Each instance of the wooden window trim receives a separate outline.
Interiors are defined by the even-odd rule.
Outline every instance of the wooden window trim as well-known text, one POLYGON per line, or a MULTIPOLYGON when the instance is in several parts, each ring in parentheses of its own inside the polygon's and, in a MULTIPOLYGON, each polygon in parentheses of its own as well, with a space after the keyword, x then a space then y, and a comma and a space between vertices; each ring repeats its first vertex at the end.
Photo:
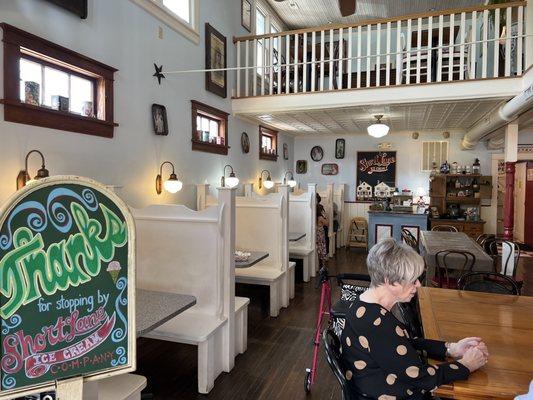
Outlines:
POLYGON ((264 126, 260 125, 259 128, 259 158, 265 160, 273 161, 277 161, 278 157, 278 132, 264 126), (274 154, 267 154, 262 151, 262 136, 268 136, 272 138, 273 142, 273 146, 277 152, 274 154))
POLYGON ((191 111, 192 132, 191 136, 192 148, 193 151, 200 151, 223 155, 227 155, 230 147, 228 144, 228 118, 229 114, 223 111, 203 103, 191 99, 191 111), (197 138, 197 128, 196 123, 198 115, 217 121, 219 124, 219 136, 224 137, 224 145, 211 143, 202 141, 197 138))
POLYGON ((113 89, 114 75, 118 70, 71 50, 2 22, 0 26, 3 31, 4 53, 4 98, 0 101, 4 106, 4 120, 7 121, 104 137, 112 138, 117 124, 113 121, 114 117, 113 89), (24 103, 20 99, 20 69, 19 64, 20 58, 25 58, 88 79, 94 79, 95 99, 93 106, 96 118, 82 116, 72 113, 24 103))

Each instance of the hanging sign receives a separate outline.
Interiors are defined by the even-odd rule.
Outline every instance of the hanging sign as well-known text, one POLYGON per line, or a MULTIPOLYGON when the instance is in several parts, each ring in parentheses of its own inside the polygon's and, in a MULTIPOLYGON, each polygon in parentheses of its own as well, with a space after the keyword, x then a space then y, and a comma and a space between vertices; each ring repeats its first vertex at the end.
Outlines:
POLYGON ((378 183, 383 182, 391 188, 396 187, 396 151, 389 151, 385 152, 381 151, 365 151, 363 152, 357 152, 357 182, 356 186, 359 186, 364 183, 370 185, 373 189, 378 183))
POLYGON ((75 177, 52 177, 27 186, 15 194, 0 211, 0 284, 1 352, 0 397, 19 392, 53 387, 56 381, 78 376, 97 378, 135 370, 135 332, 132 332, 134 315, 134 225, 127 207, 119 198, 102 186, 87 179, 75 177))

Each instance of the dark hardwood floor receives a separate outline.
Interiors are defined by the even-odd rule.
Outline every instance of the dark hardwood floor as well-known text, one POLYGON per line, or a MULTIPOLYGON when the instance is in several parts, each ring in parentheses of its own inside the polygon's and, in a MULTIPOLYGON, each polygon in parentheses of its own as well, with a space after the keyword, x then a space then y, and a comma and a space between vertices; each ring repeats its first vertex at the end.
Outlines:
MULTIPOLYGON (((237 294, 252 299, 249 308, 248 351, 237 357, 234 369, 229 373, 224 373, 217 378, 214 388, 209 395, 201 395, 197 393, 197 347, 147 339, 138 339, 138 372, 148 378, 148 391, 153 393, 155 399, 264 400, 302 400, 306 397, 304 391, 305 368, 311 365, 313 347, 312 343, 317 311, 321 292, 315 288, 315 282, 303 283, 297 276, 302 274, 297 269, 296 295, 287 309, 282 309, 279 318, 268 317, 268 289, 258 286, 237 285, 237 294)), ((308 399, 340 399, 340 390, 338 384, 328 366, 321 348, 317 380, 308 399)), ((329 261, 329 274, 340 272, 366 273, 365 258, 367 254, 358 249, 340 249, 334 258, 329 261)), ((533 295, 533 257, 520 259, 518 274, 524 277, 523 295, 533 295)), ((338 289, 334 288, 332 298, 334 302, 339 298, 338 289)))

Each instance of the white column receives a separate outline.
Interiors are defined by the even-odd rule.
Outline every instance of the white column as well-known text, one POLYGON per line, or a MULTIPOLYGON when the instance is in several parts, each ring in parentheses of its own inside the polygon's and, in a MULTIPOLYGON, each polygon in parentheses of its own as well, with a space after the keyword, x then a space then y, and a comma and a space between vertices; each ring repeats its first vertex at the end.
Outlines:
POLYGON ((206 205, 207 197, 209 193, 209 184, 198 184, 196 185, 197 191, 197 211, 200 211, 206 208, 206 205))
POLYGON ((328 201, 330 202, 330 209, 328 215, 328 219, 329 225, 328 229, 329 243, 329 247, 328 252, 329 257, 333 257, 335 253, 335 234, 333 230, 333 215, 334 193, 334 183, 327 183, 327 192, 329 197, 328 201))
POLYGON ((317 256, 316 251, 316 184, 310 183, 308 186, 308 192, 311 197, 310 208, 311 206, 311 215, 312 217, 310 222, 311 226, 310 233, 311 231, 311 237, 309 240, 310 245, 313 250, 312 255, 310 258, 310 273, 311 277, 315 277, 316 275, 317 256))
POLYGON ((505 139, 504 160, 506 162, 517 162, 518 152, 518 124, 515 120, 515 122, 509 123, 505 128, 505 139))
POLYGON ((227 329, 224 330, 223 347, 223 362, 224 371, 230 372, 234 365, 235 355, 235 262, 234 255, 235 251, 236 213, 235 201, 236 189, 223 187, 218 188, 219 207, 222 207, 223 218, 222 219, 222 234, 224 243, 226 244, 222 250, 223 254, 224 273, 223 280, 224 289, 223 290, 223 314, 227 319, 227 329))
POLYGON ((290 283, 289 258, 289 244, 288 240, 289 224, 289 193, 290 187, 287 185, 279 185, 278 188, 279 193, 283 196, 283 202, 282 213, 283 217, 282 238, 283 247, 282 260, 282 267, 285 272, 285 276, 284 280, 285 282, 282 286, 282 307, 288 307, 289 303, 290 291, 290 283))
POLYGON ((530 67, 533 63, 533 5, 529 5, 525 7, 525 19, 526 33, 525 46, 524 50, 525 52, 525 58, 526 62, 523 69, 525 70, 530 67))

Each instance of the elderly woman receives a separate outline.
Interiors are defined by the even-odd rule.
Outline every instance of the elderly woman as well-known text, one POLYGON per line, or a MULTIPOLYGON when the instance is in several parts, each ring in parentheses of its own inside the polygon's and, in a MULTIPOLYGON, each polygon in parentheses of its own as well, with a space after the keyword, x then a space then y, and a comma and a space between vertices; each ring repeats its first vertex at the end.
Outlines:
POLYGON ((419 277, 424 269, 423 258, 406 245, 389 238, 378 242, 370 251, 367 258, 368 269, 371 280, 370 288, 359 296, 351 305, 341 339, 343 360, 347 378, 352 390, 352 399, 375 399, 379 400, 422 399, 440 385, 457 380, 467 379, 470 373, 484 365, 487 361, 488 353, 486 345, 477 337, 466 338, 454 343, 410 337, 405 327, 390 311, 397 302, 410 302, 420 285, 419 277), (425 351, 432 358, 443 359, 447 356, 455 360, 435 365, 426 364, 420 357, 417 351, 425 351))

